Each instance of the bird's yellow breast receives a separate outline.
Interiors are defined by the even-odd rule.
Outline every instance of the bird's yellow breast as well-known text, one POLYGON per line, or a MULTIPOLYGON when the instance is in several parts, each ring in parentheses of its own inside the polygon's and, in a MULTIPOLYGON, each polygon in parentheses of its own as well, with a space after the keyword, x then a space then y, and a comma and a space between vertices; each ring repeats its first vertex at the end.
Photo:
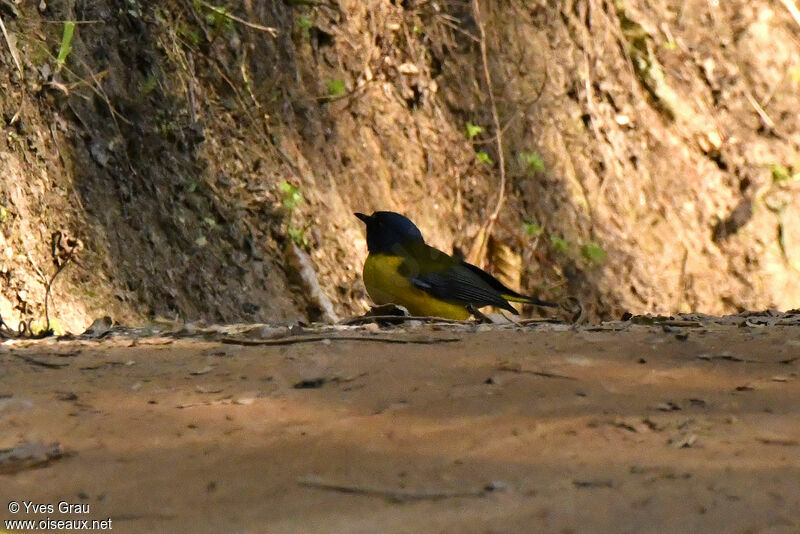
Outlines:
POLYGON ((384 254, 370 254, 365 261, 363 272, 363 279, 368 293, 375 304, 395 304, 407 308, 412 315, 423 316, 430 316, 461 320, 467 319, 470 315, 465 306, 438 299, 411 284, 407 277, 403 276, 398 270, 403 261, 403 257, 384 254))

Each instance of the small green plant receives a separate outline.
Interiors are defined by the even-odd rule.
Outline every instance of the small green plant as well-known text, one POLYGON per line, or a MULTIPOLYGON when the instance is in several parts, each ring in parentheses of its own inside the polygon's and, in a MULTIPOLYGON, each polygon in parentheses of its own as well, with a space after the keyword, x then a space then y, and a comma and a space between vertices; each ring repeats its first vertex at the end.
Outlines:
POLYGON ((226 7, 219 7, 200 2, 195 0, 195 9, 200 9, 201 6, 206 8, 208 12, 205 15, 206 22, 213 27, 214 33, 218 34, 223 31, 231 32, 235 31, 235 27, 226 7))
POLYGON ((559 253, 566 253, 569 249, 569 245, 567 241, 561 237, 553 235, 551 235, 550 240, 554 250, 559 253))
POLYGON ((287 228, 287 235, 296 245, 301 246, 308 248, 309 246, 309 241, 306 234, 305 229, 296 227, 290 224, 289 224, 287 228))
POLYGON ((178 35, 185 39, 194 46, 198 46, 202 40, 200 32, 196 28, 192 28, 185 26, 181 25, 178 29, 178 35))
POLYGON ((139 89, 141 93, 145 96, 149 95, 152 91, 156 89, 157 85, 157 79, 154 75, 150 74, 147 78, 139 83, 139 89))
POLYGON ((476 153, 476 157, 479 162, 486 164, 491 165, 494 163, 489 154, 483 151, 479 151, 477 152, 476 153))
POLYGON ((791 170, 785 166, 780 164, 770 164, 771 175, 773 183, 781 183, 793 181, 800 180, 800 172, 795 173, 793 174, 791 170))
POLYGON ((534 222, 524 222, 522 225, 523 229, 528 237, 538 237, 544 233, 544 227, 534 222))
POLYGON ((313 26, 313 21, 308 16, 304 15, 300 15, 297 20, 297 27, 299 28, 302 35, 305 39, 310 39, 310 31, 313 26))
POLYGON ((0 224, 5 223, 8 218, 8 212, 6 208, 4 206, 0 205, 0 224))
POLYGON ((771 164, 770 166, 772 181, 778 183, 790 180, 790 173, 788 169, 784 166, 780 164, 771 164))
POLYGON ((71 42, 73 37, 75 26, 75 21, 65 21, 64 26, 61 43, 56 61, 56 65, 57 69, 61 69, 66 61, 66 60, 72 49, 71 46, 71 42))
POLYGON ((466 122, 466 135, 469 140, 473 139, 478 135, 483 132, 483 128, 481 126, 473 124, 470 122, 466 122))
POLYGON ((291 214, 304 199, 299 187, 293 185, 284 180, 279 183, 279 187, 283 194, 282 206, 291 214))
POLYGON ((545 166, 543 161, 539 155, 533 152, 521 152, 519 157, 522 162, 525 166, 528 172, 537 173, 541 173, 545 171, 545 166))
POLYGON ((606 258, 606 251, 599 245, 593 242, 585 243, 581 248, 581 253, 583 257, 591 263, 595 264, 599 264, 604 262, 606 258))
POLYGON ((677 50, 677 43, 673 41, 667 41, 663 43, 662 48, 666 51, 673 51, 677 50))
POLYGON ((284 180, 278 184, 283 196, 282 204, 288 213, 288 218, 286 234, 289 239, 296 244, 303 247, 308 248, 309 242, 305 228, 295 226, 292 222, 292 216, 298 205, 305 201, 302 193, 298 187, 291 184, 284 180))
POLYGON ((326 86, 328 93, 328 97, 332 98, 340 96, 344 94, 346 89, 345 81, 338 79, 334 79, 326 81, 326 86))

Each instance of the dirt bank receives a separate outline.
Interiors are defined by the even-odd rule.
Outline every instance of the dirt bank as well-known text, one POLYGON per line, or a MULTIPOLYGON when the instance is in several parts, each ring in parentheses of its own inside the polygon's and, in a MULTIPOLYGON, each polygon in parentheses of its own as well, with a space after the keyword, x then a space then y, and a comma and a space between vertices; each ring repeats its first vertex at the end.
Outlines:
POLYGON ((320 313, 284 252, 291 242, 304 252, 338 315, 364 310, 368 302, 358 275, 365 253, 363 233, 351 212, 388 208, 408 213, 436 247, 470 251, 498 201, 503 154, 507 196, 484 260, 492 271, 545 298, 579 297, 592 317, 615 318, 623 312, 714 312, 797 307, 800 138, 796 111, 800 49, 797 23, 781 4, 764 0, 733 1, 581 0, 566 2, 486 2, 477 18, 471 2, 366 1, 217 3, 171 0, 158 4, 127 0, 58 0, 0 4, 8 36, 0 47, 0 97, 5 143, 0 149, 0 315, 10 323, 43 317, 45 288, 61 250, 53 245, 53 235, 81 240, 84 248, 53 286, 52 314, 64 330, 81 331, 93 318, 108 314, 128 323, 161 317, 220 322, 316 319, 320 313), (503 135, 503 151, 493 143, 497 122, 503 135))

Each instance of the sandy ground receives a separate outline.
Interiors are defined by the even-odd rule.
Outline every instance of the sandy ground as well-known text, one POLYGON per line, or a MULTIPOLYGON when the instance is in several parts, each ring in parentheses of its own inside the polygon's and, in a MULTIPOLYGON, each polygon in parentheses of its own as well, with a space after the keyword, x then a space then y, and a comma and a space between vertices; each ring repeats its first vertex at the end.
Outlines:
POLYGON ((519 532, 590 533, 800 533, 800 328, 793 326, 740 326, 709 323, 699 326, 632 325, 574 332, 559 324, 513 330, 478 327, 469 332, 429 326, 377 334, 360 330, 355 335, 438 342, 422 344, 335 340, 275 346, 245 346, 188 339, 116 337, 102 341, 16 342, 0 345, 0 450, 26 443, 60 444, 66 454, 43 465, 25 467, 0 455, 0 519, 111 519, 114 532, 371 533, 496 533, 519 532), (55 511, 9 513, 7 501, 53 504, 55 511), (80 516, 59 513, 57 503, 89 504, 89 512, 80 516))

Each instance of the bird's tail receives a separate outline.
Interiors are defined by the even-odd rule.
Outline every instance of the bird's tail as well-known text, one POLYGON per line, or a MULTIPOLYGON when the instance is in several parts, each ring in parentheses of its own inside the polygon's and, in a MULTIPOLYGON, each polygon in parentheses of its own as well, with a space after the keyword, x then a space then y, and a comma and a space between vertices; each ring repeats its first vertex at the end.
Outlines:
POLYGON ((560 306, 556 303, 542 300, 535 297, 522 295, 515 292, 511 293, 502 293, 502 297, 511 302, 525 303, 537 306, 555 308, 560 306))

